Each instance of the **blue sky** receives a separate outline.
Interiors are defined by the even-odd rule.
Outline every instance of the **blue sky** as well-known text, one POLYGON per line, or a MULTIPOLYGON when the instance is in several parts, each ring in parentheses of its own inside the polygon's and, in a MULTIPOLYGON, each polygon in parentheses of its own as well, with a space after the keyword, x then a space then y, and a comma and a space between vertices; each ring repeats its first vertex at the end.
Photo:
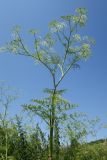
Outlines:
MULTIPOLYGON (((76 8, 81 7, 86 7, 88 10, 88 21, 86 26, 83 30, 83 34, 92 36, 96 41, 96 45, 92 49, 92 55, 88 61, 81 63, 81 69, 69 74, 64 80, 60 87, 64 88, 68 88, 68 92, 64 95, 67 99, 75 103, 79 104, 80 110, 85 112, 91 117, 97 116, 101 117, 103 122, 107 122, 107 52, 107 29, 107 23, 106 19, 107 11, 107 1, 105 0, 100 1, 96 0, 35 0, 8 0, 0 0, 0 47, 11 39, 11 30, 13 26, 18 25, 22 26, 22 31, 25 38, 29 45, 31 42, 31 37, 27 35, 27 31, 32 28, 36 28, 40 30, 42 35, 47 32, 48 23, 53 20, 56 19, 62 15, 72 14, 76 8)), ((34 98, 34 97, 39 98, 43 96, 42 89, 46 87, 50 87, 51 83, 50 78, 48 72, 28 58, 19 56, 14 56, 11 54, 4 54, 0 53, 0 80, 6 81, 9 85, 21 90, 22 96, 15 106, 12 110, 17 111, 20 105, 29 101, 29 99, 34 98)), ((99 133, 99 137, 106 136, 105 130, 99 133)))

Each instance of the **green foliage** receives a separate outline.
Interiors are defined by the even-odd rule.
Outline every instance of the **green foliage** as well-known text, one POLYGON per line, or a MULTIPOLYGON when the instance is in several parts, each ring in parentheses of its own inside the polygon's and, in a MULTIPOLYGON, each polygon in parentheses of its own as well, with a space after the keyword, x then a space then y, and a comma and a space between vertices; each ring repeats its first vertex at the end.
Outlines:
MULTIPOLYGON (((37 115, 48 124, 49 128, 50 126, 50 120, 52 117, 52 100, 53 90, 46 89, 45 92, 46 92, 51 95, 41 100, 35 99, 32 100, 33 104, 27 105, 23 105, 24 110, 33 112, 34 113, 37 115)), ((76 104, 72 104, 65 99, 61 97, 61 95, 64 91, 65 90, 60 90, 56 92, 55 97, 54 103, 55 107, 55 117, 57 118, 58 122, 62 122, 70 118, 71 116, 71 114, 68 114, 68 110, 69 111, 72 109, 76 108, 77 106, 76 104)))
MULTIPOLYGON (((53 146, 53 159, 56 160, 91 160, 106 160, 107 158, 107 142, 106 140, 102 140, 89 143, 85 142, 85 137, 94 131, 94 127, 95 129, 98 121, 99 122, 98 118, 95 119, 90 121, 89 120, 85 114, 77 112, 72 111, 71 109, 75 109, 76 106, 71 104, 66 100, 62 98, 62 96, 65 91, 66 90, 57 90, 55 97, 55 101, 54 102, 56 107, 55 122, 53 129, 54 129, 53 146)), ((49 145, 50 137, 46 134, 45 136, 38 123, 35 128, 30 127, 28 130, 23 123, 22 119, 18 116, 15 117, 14 120, 10 120, 7 114, 6 115, 5 119, 0 119, 0 160, 46 160, 48 159, 49 151, 49 145)), ((47 93, 48 97, 41 100, 39 100, 35 99, 31 101, 34 103, 34 107, 29 108, 27 109, 36 113, 40 113, 41 118, 43 118, 45 114, 44 110, 46 113, 50 113, 47 109, 51 109, 51 104, 52 100, 53 90, 45 89, 45 93, 47 93), (38 106, 38 109, 35 107, 38 106)), ((4 93, 6 94, 1 94, 1 102, 6 102, 6 98, 12 97, 12 95, 10 96, 6 96, 9 95, 7 87, 3 87, 3 84, 2 86, 2 92, 0 93, 4 93)), ((49 114, 49 117, 47 119, 48 124, 51 116, 51 115, 49 114)), ((24 105, 25 109, 31 105, 24 105)), ((8 105, 7 107, 5 112, 8 113, 8 105)), ((14 98, 11 98, 11 100, 14 100, 14 98)), ((6 103, 0 103, 3 104, 8 104, 6 103)), ((2 105, 1 107, 6 107, 2 105)), ((47 125, 50 126, 50 124, 47 125)))
POLYGON ((76 160, 90 160, 88 159, 93 160, 106 160, 107 158, 107 153, 106 155, 107 149, 106 151, 107 145, 106 140, 105 143, 103 139, 103 143, 99 141, 99 144, 96 140, 95 142, 91 144, 92 143, 87 144, 83 144, 80 148, 76 156, 76 160))

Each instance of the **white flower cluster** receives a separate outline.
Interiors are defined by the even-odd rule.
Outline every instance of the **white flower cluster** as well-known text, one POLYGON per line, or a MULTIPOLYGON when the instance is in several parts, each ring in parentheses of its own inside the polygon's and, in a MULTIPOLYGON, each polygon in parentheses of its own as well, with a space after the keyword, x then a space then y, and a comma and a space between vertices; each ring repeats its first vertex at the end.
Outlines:
POLYGON ((45 47, 48 47, 48 45, 47 41, 43 40, 43 42, 42 40, 40 44, 45 47))
POLYGON ((59 31, 60 31, 66 27, 66 23, 62 22, 57 22, 55 26, 51 27, 51 32, 53 33, 59 31))
POLYGON ((87 20, 87 16, 86 15, 82 15, 80 19, 80 24, 85 24, 86 20, 87 20))
POLYGON ((86 59, 90 54, 90 45, 85 43, 82 45, 81 53, 80 51, 80 56, 86 59))
POLYGON ((81 36, 78 34, 77 34, 73 35, 74 42, 75 41, 81 41, 81 36))

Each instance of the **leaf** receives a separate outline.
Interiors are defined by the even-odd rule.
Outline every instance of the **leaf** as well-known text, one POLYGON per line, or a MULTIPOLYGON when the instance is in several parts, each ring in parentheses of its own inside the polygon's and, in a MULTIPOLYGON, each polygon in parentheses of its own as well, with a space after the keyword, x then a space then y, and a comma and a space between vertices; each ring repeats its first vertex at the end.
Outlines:
MULTIPOLYGON (((43 90, 45 91, 43 92, 48 94, 53 95, 54 91, 55 90, 51 89, 46 88, 43 90)), ((61 89, 63 90, 57 90, 56 93, 57 95, 61 95, 66 92, 66 89, 61 89)))

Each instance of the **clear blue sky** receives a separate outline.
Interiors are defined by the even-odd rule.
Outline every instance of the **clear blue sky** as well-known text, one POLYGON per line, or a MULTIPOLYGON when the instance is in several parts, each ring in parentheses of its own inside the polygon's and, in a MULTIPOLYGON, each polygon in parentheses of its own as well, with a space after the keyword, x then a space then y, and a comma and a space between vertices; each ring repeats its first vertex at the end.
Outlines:
MULTIPOLYGON (((52 20, 56 19, 62 15, 66 15, 72 13, 78 7, 86 7, 88 10, 88 21, 87 25, 84 29, 84 34, 92 36, 96 40, 96 44, 92 50, 93 54, 89 60, 81 64, 81 69, 69 74, 63 82, 61 87, 69 89, 65 97, 75 103, 79 104, 80 110, 85 112, 91 117, 98 116, 102 118, 102 120, 107 122, 107 116, 106 118, 107 110, 107 49, 107 23, 106 19, 107 13, 107 1, 105 0, 100 1, 96 0, 34 0, 0 0, 0 46, 8 42, 11 36, 11 30, 13 26, 18 25, 22 26, 22 31, 24 34, 27 42, 31 44, 31 37, 28 37, 27 32, 30 28, 38 28, 42 34, 46 33, 48 24, 52 20)), ((47 72, 42 68, 34 63, 32 60, 25 57, 15 56, 11 54, 0 54, 0 80, 5 80, 9 85, 21 90, 23 94, 22 98, 17 102, 19 105, 27 102, 33 97, 41 98, 43 94, 42 91, 43 88, 51 86, 50 78, 47 72)), ((99 137, 105 136, 106 134, 103 130, 99 135, 99 137)), ((17 109, 14 106, 13 110, 15 113, 17 109)), ((17 108, 19 107, 17 104, 17 108)))

